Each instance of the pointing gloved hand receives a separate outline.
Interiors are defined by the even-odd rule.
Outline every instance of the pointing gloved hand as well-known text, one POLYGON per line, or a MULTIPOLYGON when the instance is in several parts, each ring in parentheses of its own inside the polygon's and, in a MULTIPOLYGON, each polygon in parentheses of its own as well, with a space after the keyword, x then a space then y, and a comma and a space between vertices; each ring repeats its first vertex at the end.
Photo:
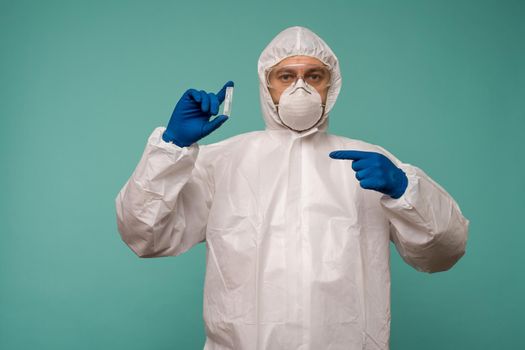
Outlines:
POLYGON ((373 152, 368 152, 352 150, 338 150, 330 153, 329 156, 334 159, 352 160, 352 169, 356 171, 355 175, 362 188, 374 190, 388 195, 396 199, 403 195, 408 184, 408 180, 405 173, 397 167, 385 156, 379 153, 373 152))
POLYGON ((161 138, 166 142, 172 142, 181 147, 189 146, 212 132, 222 125, 228 118, 226 115, 220 115, 210 121, 210 116, 218 114, 220 104, 224 101, 225 97, 226 88, 235 84, 229 80, 217 94, 191 89, 186 91, 176 105, 166 129, 161 138))

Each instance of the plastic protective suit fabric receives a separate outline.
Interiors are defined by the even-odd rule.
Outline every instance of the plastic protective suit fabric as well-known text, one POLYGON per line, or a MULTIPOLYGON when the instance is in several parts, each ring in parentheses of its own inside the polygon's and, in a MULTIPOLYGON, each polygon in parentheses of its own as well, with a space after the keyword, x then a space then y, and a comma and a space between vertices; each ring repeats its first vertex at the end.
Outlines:
POLYGON ((249 349, 331 349, 388 349, 390 328, 390 241, 394 242, 398 251, 406 262, 422 272, 447 271, 465 252, 468 222, 447 192, 416 167, 402 163, 383 148, 364 142, 326 133, 327 115, 316 128, 302 133, 293 132, 280 123, 265 84, 264 69, 291 55, 309 55, 324 61, 334 69, 327 105, 328 112, 333 107, 342 84, 337 58, 320 38, 306 28, 292 27, 281 32, 262 53, 259 60, 260 98, 267 129, 239 135, 217 143, 180 148, 161 139, 164 127, 153 130, 139 164, 116 198, 118 228, 125 243, 140 257, 177 256, 200 242, 206 243, 206 271, 204 293, 204 319, 207 338, 205 350, 249 349), (409 182, 405 192, 398 200, 360 187, 349 162, 330 159, 329 152, 342 149, 380 152, 388 157, 407 174, 409 182))

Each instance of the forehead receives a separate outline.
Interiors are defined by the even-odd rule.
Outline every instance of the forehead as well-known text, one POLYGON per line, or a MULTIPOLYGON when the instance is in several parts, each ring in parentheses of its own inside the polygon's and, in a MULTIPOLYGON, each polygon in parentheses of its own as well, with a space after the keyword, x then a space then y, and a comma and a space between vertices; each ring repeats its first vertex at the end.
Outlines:
POLYGON ((298 63, 305 64, 315 64, 324 65, 321 61, 316 58, 308 56, 292 56, 286 58, 282 60, 276 65, 274 66, 277 67, 282 66, 290 64, 300 64, 298 63))

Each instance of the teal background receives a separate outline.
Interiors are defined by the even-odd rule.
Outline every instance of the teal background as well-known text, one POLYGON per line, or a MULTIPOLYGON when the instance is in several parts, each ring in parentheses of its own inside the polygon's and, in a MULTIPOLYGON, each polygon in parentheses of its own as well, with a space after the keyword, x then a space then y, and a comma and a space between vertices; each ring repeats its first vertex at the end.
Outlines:
POLYGON ((436 274, 419 273, 404 263, 393 249, 392 261, 392 349, 518 349, 523 342, 525 280, 523 270, 524 216, 525 44, 525 2, 521 1, 260 1, 4 1, 0 1, 0 154, 2 163, 0 205, 0 349, 202 349, 204 342, 202 311, 205 248, 202 244, 177 258, 139 259, 121 241, 116 228, 114 198, 137 164, 149 133, 157 126, 165 125, 179 96, 189 87, 216 91, 230 78, 236 83, 232 118, 202 143, 212 143, 240 133, 264 128, 259 106, 256 66, 259 53, 278 32, 291 25, 305 25, 324 38, 341 60, 344 87, 331 114, 330 132, 382 145, 404 161, 421 167, 452 194, 471 223, 466 256, 450 271, 436 274))

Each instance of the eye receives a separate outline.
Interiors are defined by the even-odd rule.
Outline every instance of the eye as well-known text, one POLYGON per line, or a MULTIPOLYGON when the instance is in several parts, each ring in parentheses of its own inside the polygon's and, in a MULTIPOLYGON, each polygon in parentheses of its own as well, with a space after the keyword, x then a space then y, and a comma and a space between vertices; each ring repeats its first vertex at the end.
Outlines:
POLYGON ((308 79, 312 81, 318 81, 322 79, 322 76, 319 74, 310 74, 309 76, 308 74, 308 79))
POLYGON ((293 79, 294 79, 294 75, 287 73, 285 73, 280 75, 279 74, 278 79, 284 82, 288 82, 293 79))

